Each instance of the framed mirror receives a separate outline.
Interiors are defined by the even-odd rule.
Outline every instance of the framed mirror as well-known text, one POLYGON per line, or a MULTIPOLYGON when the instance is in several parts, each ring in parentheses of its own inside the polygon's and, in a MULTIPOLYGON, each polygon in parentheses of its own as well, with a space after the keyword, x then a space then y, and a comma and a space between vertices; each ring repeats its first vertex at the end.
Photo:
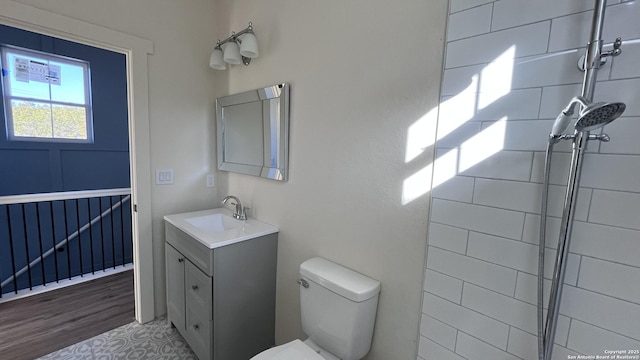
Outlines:
POLYGON ((216 102, 217 116, 217 146, 218 168, 222 170, 262 177, 282 181, 287 181, 288 165, 289 100, 289 86, 286 82, 258 89, 218 98, 216 102))

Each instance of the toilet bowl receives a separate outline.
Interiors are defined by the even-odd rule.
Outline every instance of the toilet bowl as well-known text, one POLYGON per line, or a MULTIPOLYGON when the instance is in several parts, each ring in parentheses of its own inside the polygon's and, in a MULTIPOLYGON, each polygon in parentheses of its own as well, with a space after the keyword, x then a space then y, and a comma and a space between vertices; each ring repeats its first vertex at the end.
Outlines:
POLYGON ((271 348, 255 356, 250 360, 358 360, 363 358, 370 350, 380 289, 380 282, 327 260, 318 257, 306 261, 300 265, 300 295, 302 330, 310 337, 304 341, 297 339, 285 344, 271 348))
POLYGON ((250 360, 324 360, 324 358, 319 355, 308 346, 298 339, 290 342, 267 350, 251 358, 250 360))
POLYGON ((290 342, 267 350, 251 358, 250 360, 341 360, 336 357, 325 350, 321 349, 318 345, 314 343, 309 339, 302 341, 297 339, 290 342))

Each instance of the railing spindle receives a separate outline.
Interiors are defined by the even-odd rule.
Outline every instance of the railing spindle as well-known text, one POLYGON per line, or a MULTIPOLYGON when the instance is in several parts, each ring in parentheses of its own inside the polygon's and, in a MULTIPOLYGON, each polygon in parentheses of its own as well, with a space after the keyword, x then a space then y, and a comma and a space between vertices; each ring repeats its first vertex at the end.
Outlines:
MULTIPOLYGON (((106 270, 105 258, 104 251, 104 237, 103 222, 101 217, 99 221, 100 223, 100 238, 101 244, 102 264, 102 271, 106 270)), ((102 213, 102 197, 100 197, 99 200, 99 205, 100 213, 102 213)))
POLYGON ((52 234, 52 248, 54 252, 53 254, 54 260, 55 271, 56 283, 59 283, 59 279, 58 258, 58 252, 56 248, 57 244, 56 239, 55 222, 54 211, 53 201, 49 201, 50 207, 51 216, 52 234))
MULTIPOLYGON (((12 270, 13 274, 16 274, 15 257, 15 251, 13 241, 13 235, 11 218, 10 211, 10 205, 7 205, 7 212, 8 224, 9 238, 11 254, 12 270)), ((18 292, 17 278, 15 275, 13 278, 14 291, 16 295, 18 292)))
MULTIPOLYGON (((114 269, 116 268, 115 253, 115 247, 114 230, 113 213, 112 211, 109 215, 111 227, 111 236, 112 256, 112 265, 114 269)), ((113 197, 109 195, 109 201, 110 207, 112 210, 113 206, 113 197)))
POLYGON ((27 230, 27 223, 25 209, 25 203, 21 204, 22 214, 22 219, 24 231, 24 235, 25 247, 27 267, 28 277, 29 288, 31 291, 33 287, 32 280, 32 276, 30 263, 29 242, 27 230))
POLYGON ((41 270, 42 276, 42 285, 46 285, 46 279, 44 262, 43 251, 42 234, 41 230, 40 217, 40 208, 39 203, 35 203, 36 209, 37 229, 37 233, 39 241, 40 261, 41 270))
POLYGON ((124 221, 123 212, 124 208, 123 199, 123 195, 119 195, 120 207, 120 211, 121 231, 121 240, 122 246, 121 250, 122 254, 122 265, 126 264, 125 263, 125 252, 124 231, 124 221))
MULTIPOLYGON (((71 269, 70 250, 68 241, 66 241, 65 244, 67 261, 68 273, 68 278, 70 279, 72 278, 71 269)), ((68 222, 67 211, 66 200, 63 200, 64 223, 65 233, 64 231, 65 238, 69 235, 68 228, 68 222)))
POLYGON ((81 231, 80 214, 79 203, 79 199, 75 199, 76 211, 77 224, 78 232, 78 239, 79 259, 80 271, 80 275, 82 278, 84 273, 83 266, 83 258, 82 245, 81 231))
POLYGON ((91 224, 92 215, 91 214, 91 199, 87 197, 87 204, 89 219, 89 234, 90 242, 91 258, 91 266, 92 274, 95 274, 94 253, 93 240, 93 227, 91 224))

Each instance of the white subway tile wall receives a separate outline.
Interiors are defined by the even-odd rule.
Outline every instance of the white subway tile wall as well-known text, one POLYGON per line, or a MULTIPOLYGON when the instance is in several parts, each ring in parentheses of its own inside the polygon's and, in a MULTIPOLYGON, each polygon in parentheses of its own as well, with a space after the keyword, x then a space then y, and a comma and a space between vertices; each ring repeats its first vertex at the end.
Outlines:
POLYGON ((489 32, 490 30, 492 10, 492 4, 487 4, 487 5, 474 8, 466 11, 451 15, 449 19, 447 37, 450 41, 489 32))
POLYGON ((421 325, 420 331, 427 337, 438 344, 447 348, 452 351, 455 349, 455 345, 457 334, 457 329, 454 328, 432 317, 422 314, 421 325))
POLYGON ((569 339, 568 346, 573 349, 585 354, 589 354, 598 353, 600 350, 599 343, 604 343, 611 344, 616 350, 621 349, 627 350, 630 349, 640 349, 640 341, 635 340, 588 324, 574 319, 571 325, 571 336, 569 339), (592 341, 597 338, 600 341, 592 341))
MULTIPOLYGON (((450 0, 450 6, 438 134, 434 179, 439 179, 433 188, 418 360, 465 359, 537 359, 537 265, 541 194, 546 140, 554 119, 571 98, 580 94, 583 73, 576 66, 589 38, 594 1, 558 0, 450 0)), ((623 38, 622 56, 609 59, 599 72, 594 101, 623 101, 628 106, 623 116, 602 130, 611 136, 611 143, 590 143, 585 160, 556 336, 553 360, 565 360, 571 355, 605 355, 604 350, 640 349, 640 160, 640 20, 640 1, 608 0, 604 30, 605 51, 619 35, 623 38)), ((570 157, 571 146, 568 142, 557 145, 552 165, 546 250, 545 295, 548 299, 570 157)))

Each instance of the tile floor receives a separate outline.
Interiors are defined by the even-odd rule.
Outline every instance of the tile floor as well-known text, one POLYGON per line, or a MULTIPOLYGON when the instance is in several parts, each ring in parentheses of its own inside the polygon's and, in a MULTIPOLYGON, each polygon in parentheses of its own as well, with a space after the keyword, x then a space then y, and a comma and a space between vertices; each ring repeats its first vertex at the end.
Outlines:
POLYGON ((172 360, 176 359, 197 360, 197 358, 176 329, 170 327, 165 319, 157 319, 142 326, 136 322, 131 323, 44 356, 37 360, 109 360, 134 359, 139 360, 172 360))

